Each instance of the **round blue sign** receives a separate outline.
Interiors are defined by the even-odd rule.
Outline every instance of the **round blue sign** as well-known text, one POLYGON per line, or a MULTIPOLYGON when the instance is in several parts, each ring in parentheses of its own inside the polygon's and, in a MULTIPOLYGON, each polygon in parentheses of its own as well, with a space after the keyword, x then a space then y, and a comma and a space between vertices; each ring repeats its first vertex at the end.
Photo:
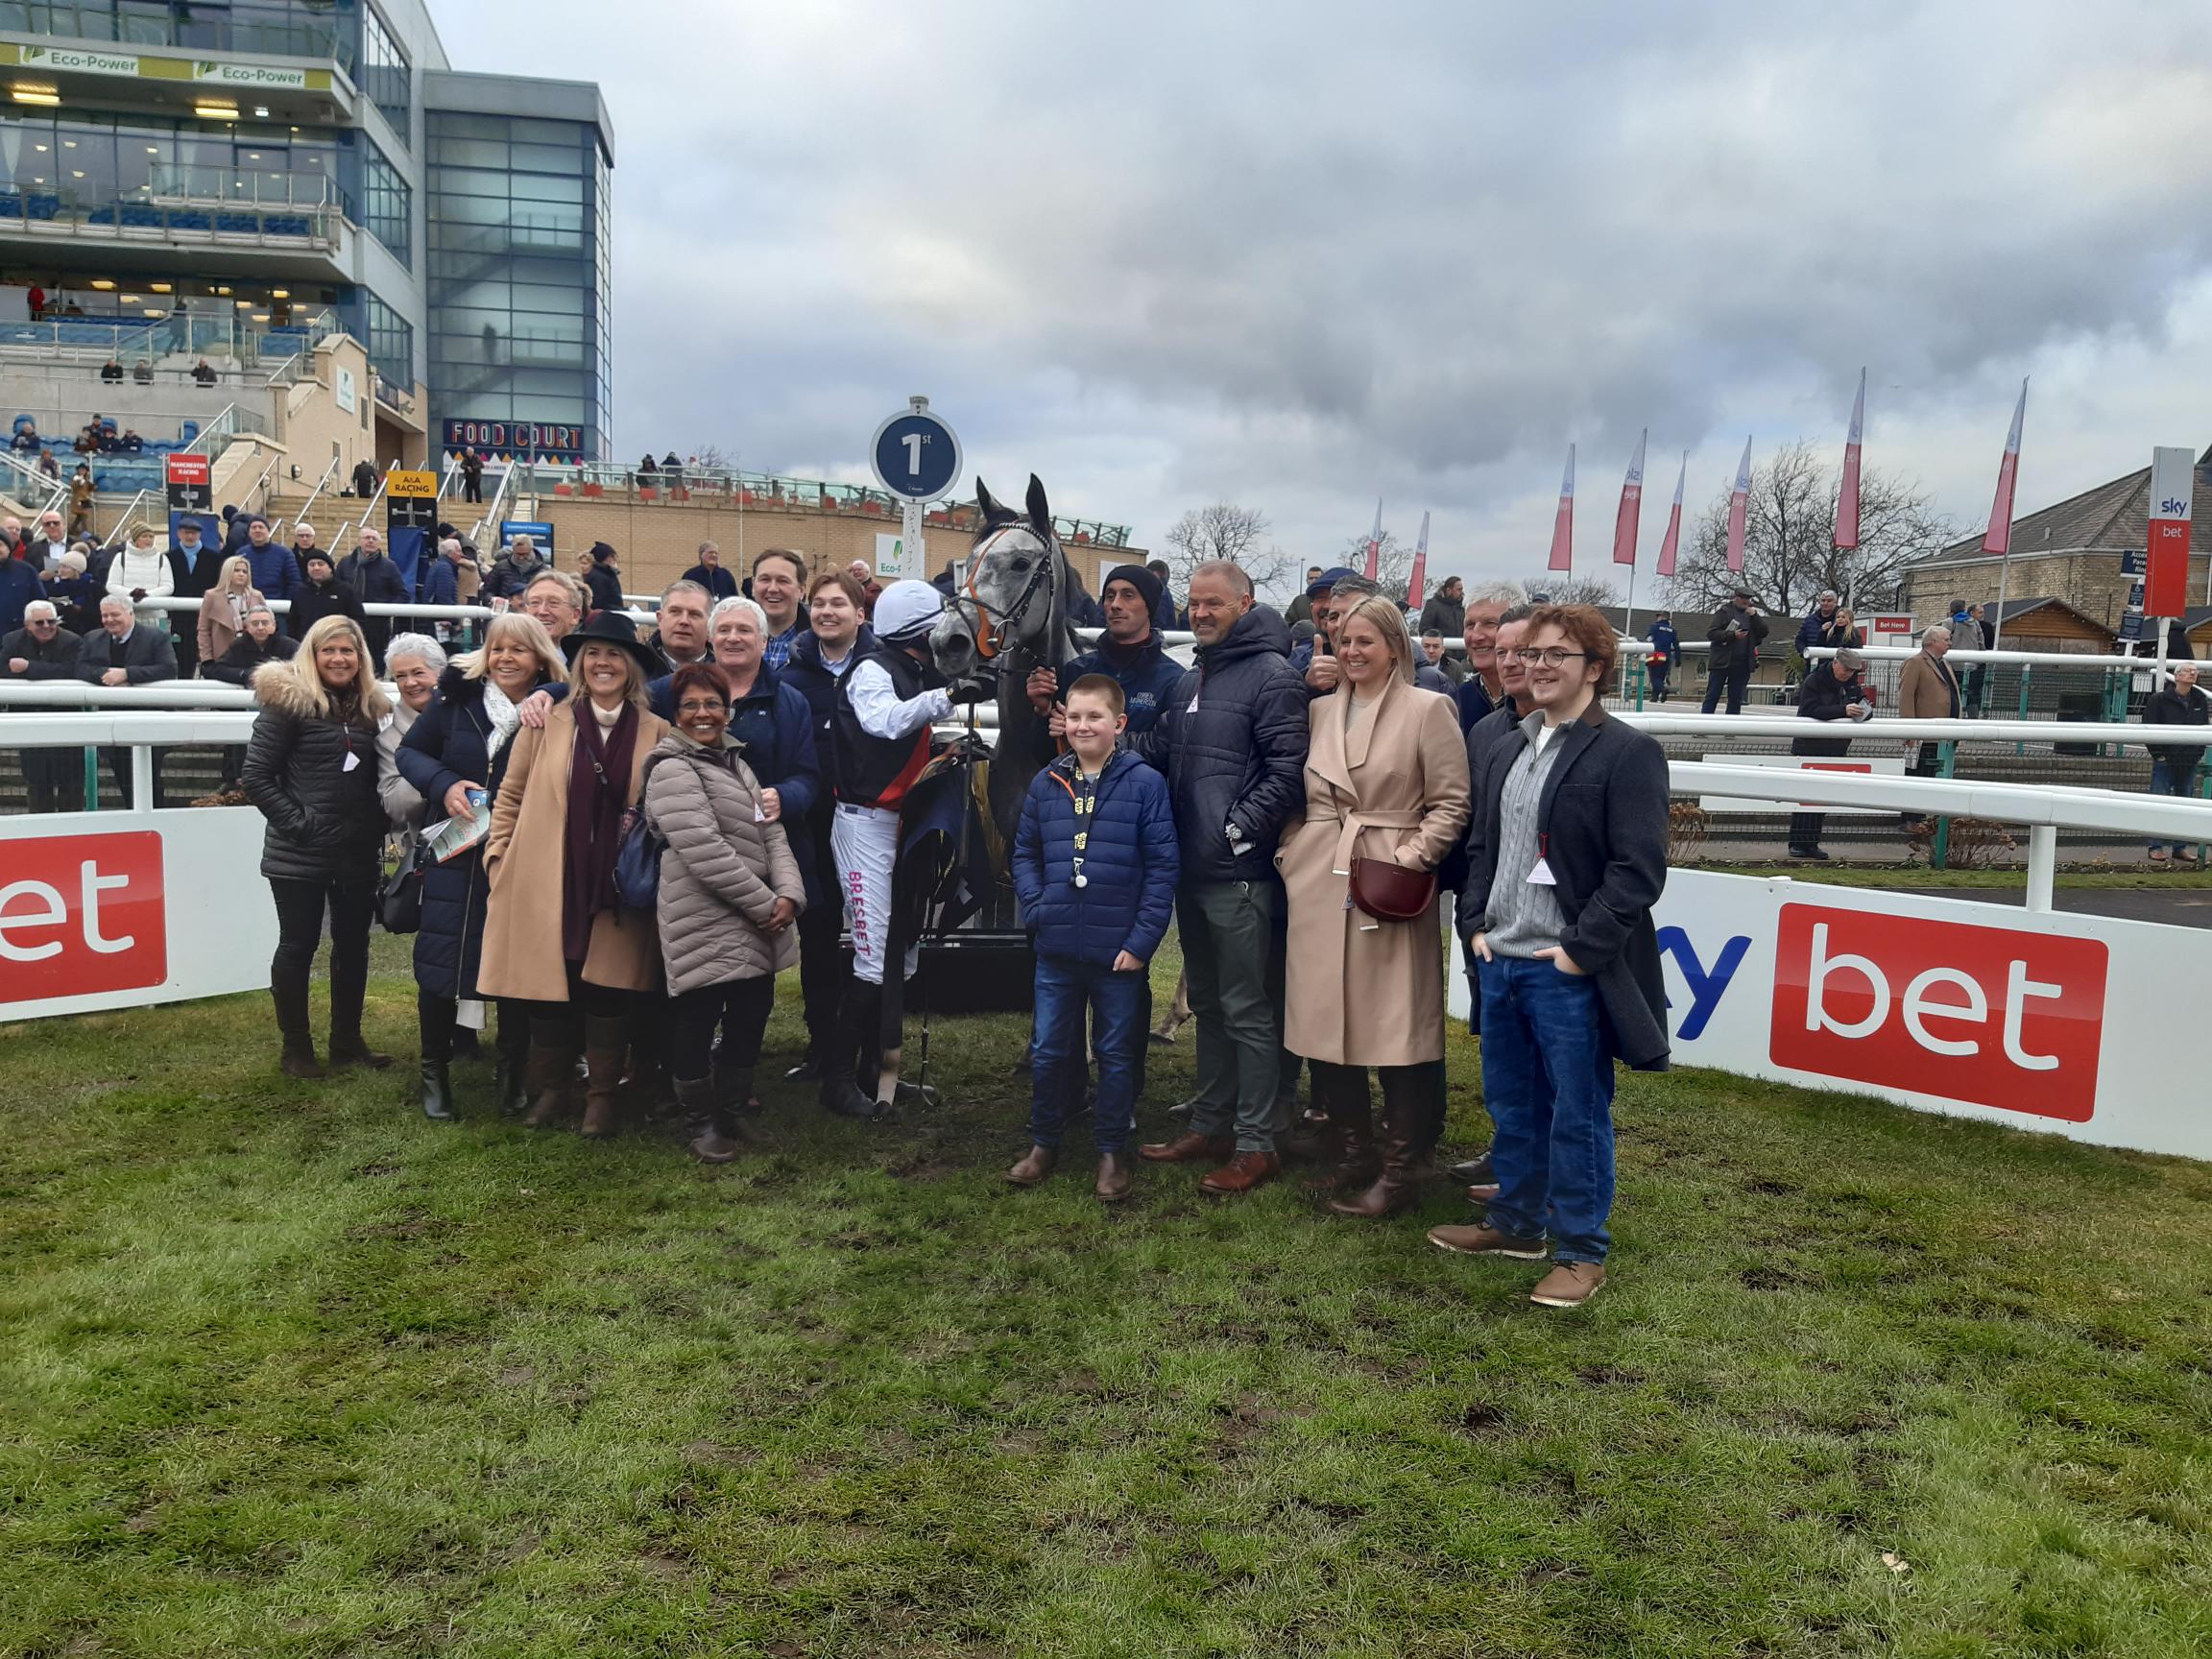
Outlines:
POLYGON ((877 430, 870 454, 876 477, 884 489, 904 499, 925 502, 940 498, 950 492, 962 471, 959 444, 950 425, 931 412, 911 409, 893 416, 877 430))

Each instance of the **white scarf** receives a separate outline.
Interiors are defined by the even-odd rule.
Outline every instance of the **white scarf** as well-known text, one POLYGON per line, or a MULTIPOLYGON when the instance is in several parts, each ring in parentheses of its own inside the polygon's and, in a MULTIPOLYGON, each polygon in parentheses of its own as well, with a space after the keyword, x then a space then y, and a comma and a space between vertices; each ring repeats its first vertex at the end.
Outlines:
POLYGON ((487 759, 496 758, 517 728, 518 721, 518 710, 514 701, 488 675, 484 680, 484 709, 493 729, 487 742, 487 759))

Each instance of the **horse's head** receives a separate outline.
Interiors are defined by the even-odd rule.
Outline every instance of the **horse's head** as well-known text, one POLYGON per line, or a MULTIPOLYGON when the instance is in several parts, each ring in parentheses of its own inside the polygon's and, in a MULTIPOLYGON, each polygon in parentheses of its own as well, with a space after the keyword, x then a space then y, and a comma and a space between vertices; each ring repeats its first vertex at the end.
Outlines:
POLYGON ((977 501, 981 517, 965 568, 930 639, 938 670, 952 679, 996 666, 1002 656, 1019 655, 1045 665, 1055 665, 1066 657, 1071 610, 1067 586, 1075 579, 1061 551, 1044 487, 1032 474, 1023 512, 996 501, 978 477, 977 501))

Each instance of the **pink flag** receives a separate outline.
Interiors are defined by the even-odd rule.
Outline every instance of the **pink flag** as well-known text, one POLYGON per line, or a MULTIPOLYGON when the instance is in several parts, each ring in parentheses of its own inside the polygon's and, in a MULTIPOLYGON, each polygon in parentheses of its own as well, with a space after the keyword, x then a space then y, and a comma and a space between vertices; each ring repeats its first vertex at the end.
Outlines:
POLYGON ((1861 462, 1865 393, 1865 372, 1863 368, 1848 433, 1842 476, 1835 520, 1834 546, 1839 550, 1853 549, 1859 545, 1861 462))
POLYGON ((1365 577, 1372 582, 1378 576, 1382 505, 1380 497, 1373 528, 1365 549, 1365 577))
POLYGON ((2002 460, 1993 507, 1984 543, 1984 553, 2008 555, 2012 517, 2018 456, 2021 441, 2028 381, 2024 378, 2002 460))
POLYGON ((1730 499, 1727 523, 1726 563, 1730 571, 1741 574, 1744 565, 1747 509, 1751 476, 1750 455, 1751 440, 1747 437, 1746 445, 1739 469, 1730 499))
POLYGON ((1575 480, 1575 445, 1571 443, 1556 516, 1548 566, 1551 571, 1572 571, 1572 533, 1575 480))
POLYGON ((1640 433, 1638 446, 1625 475, 1617 514, 1613 559, 1614 564, 1633 565, 1635 561, 1647 433, 1647 428, 1640 433))
POLYGON ((1425 510, 1413 561, 1409 582, 1407 609, 1418 610, 1424 603, 1424 593, 1430 514, 1425 510))
POLYGON ((1658 559, 1657 573, 1662 577, 1671 577, 1675 574, 1686 471, 1687 451, 1685 450, 1670 513, 1669 521, 1658 559))

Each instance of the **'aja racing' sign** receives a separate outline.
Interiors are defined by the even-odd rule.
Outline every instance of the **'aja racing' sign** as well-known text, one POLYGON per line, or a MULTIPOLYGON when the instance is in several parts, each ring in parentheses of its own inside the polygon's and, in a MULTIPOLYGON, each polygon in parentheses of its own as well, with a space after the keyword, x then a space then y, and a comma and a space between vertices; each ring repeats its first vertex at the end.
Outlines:
POLYGON ((1874 1093, 1911 1105, 2066 1132, 2085 1141, 2212 1158, 2212 1117, 2186 1108, 2196 1090, 2177 1033, 2191 1029, 2190 987, 2212 972, 2212 931, 2069 914, 2030 916, 2004 906, 1672 870, 1655 918, 1667 976, 1674 1061, 1785 1081, 1874 1093), (2104 1064, 2107 1045, 2128 1063, 2104 1064))

